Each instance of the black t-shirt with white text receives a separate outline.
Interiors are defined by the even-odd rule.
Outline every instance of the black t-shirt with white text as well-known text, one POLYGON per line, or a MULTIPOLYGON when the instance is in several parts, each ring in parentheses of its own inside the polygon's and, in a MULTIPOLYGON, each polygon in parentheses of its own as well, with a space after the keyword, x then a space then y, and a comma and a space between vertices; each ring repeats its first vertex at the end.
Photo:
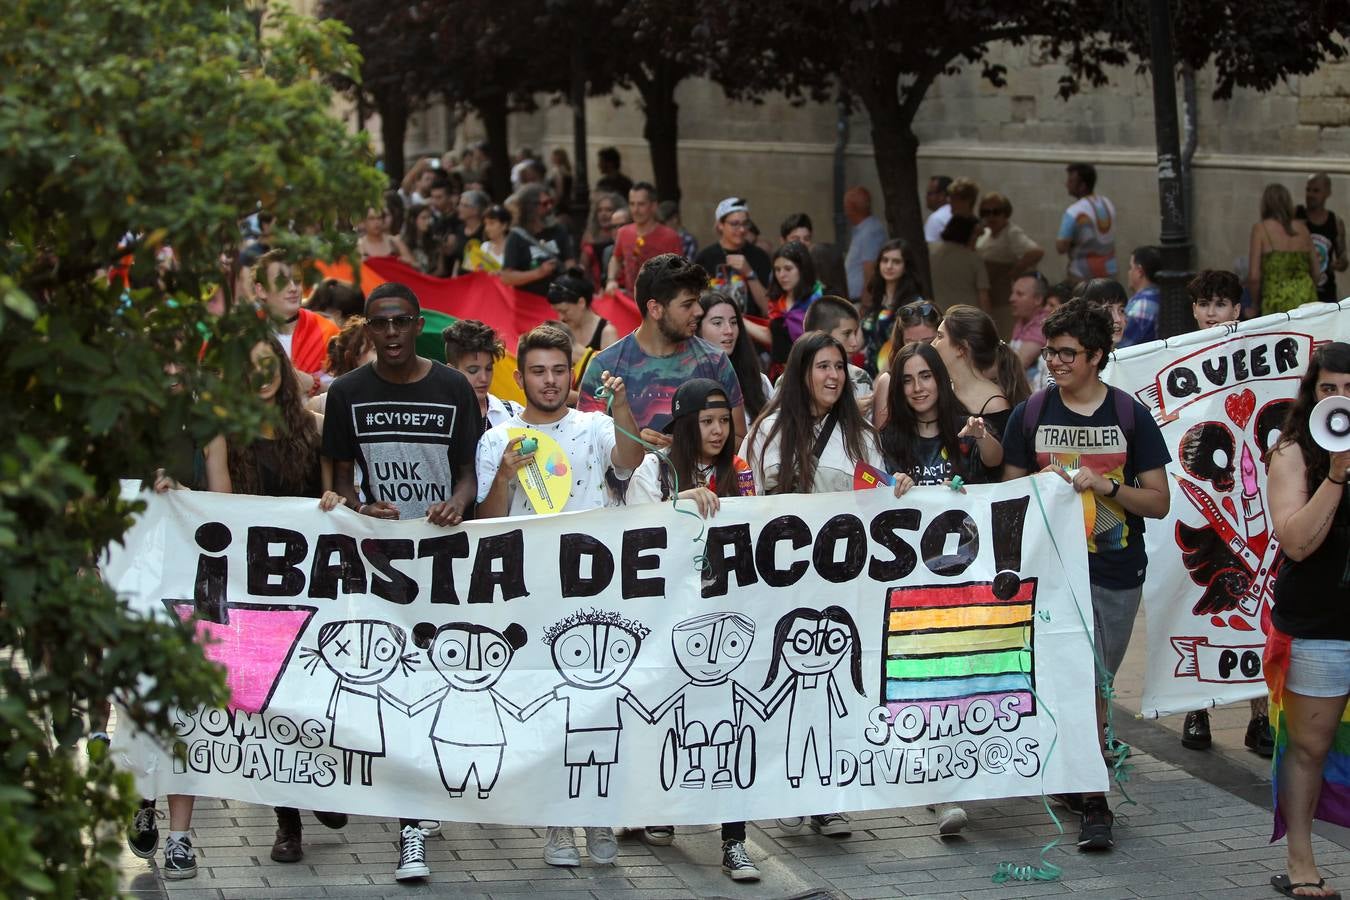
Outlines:
POLYGON ((337 461, 355 461, 362 471, 362 493, 366 503, 385 501, 398 507, 401 519, 422 518, 430 505, 449 500, 458 468, 473 465, 481 428, 478 400, 466 378, 459 372, 433 360, 429 373, 419 381, 399 385, 378 377, 373 362, 337 378, 329 388, 324 421, 323 455, 337 461))

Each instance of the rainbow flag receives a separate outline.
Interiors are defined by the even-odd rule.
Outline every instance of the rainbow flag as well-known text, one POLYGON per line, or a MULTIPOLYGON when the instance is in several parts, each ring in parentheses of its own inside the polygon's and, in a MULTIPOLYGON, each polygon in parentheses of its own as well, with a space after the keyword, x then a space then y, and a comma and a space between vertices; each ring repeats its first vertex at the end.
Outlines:
MULTIPOLYGON (((481 320, 496 331, 507 347, 507 356, 495 367, 491 392, 498 397, 524 403, 524 398, 513 377, 515 369, 514 352, 519 337, 539 323, 556 318, 552 308, 545 298, 509 287, 489 273, 474 273, 452 278, 440 278, 424 274, 395 258, 372 258, 362 264, 358 281, 365 295, 380 284, 391 281, 406 284, 416 292, 427 324, 417 342, 418 354, 444 362, 444 349, 440 334, 445 327, 458 319, 471 318, 481 320)), ((637 327, 641 319, 634 302, 624 294, 595 296, 592 304, 597 314, 614 324, 621 337, 637 327)), ((325 276, 356 284, 358 277, 347 262, 318 263, 314 267, 325 276)))
POLYGON ((1034 672, 1032 642, 1036 580, 1027 578, 1006 601, 996 597, 991 582, 892 589, 889 594, 883 642, 882 695, 893 719, 899 708, 920 706, 931 720, 932 708, 958 705, 963 715, 974 700, 983 699, 998 705, 1010 696, 1022 715, 1034 713, 1034 672))
MULTIPOLYGON (((1280 763, 1289 745, 1288 729, 1284 716, 1283 692, 1289 666, 1291 638, 1270 625, 1263 661, 1263 670, 1269 689, 1269 717, 1274 731, 1275 749, 1272 761, 1272 780, 1274 819, 1271 842, 1279 840, 1286 833, 1286 824, 1279 803, 1279 781, 1280 763)), ((1350 828, 1350 706, 1343 713, 1333 743, 1323 767, 1323 781, 1313 818, 1350 828)))

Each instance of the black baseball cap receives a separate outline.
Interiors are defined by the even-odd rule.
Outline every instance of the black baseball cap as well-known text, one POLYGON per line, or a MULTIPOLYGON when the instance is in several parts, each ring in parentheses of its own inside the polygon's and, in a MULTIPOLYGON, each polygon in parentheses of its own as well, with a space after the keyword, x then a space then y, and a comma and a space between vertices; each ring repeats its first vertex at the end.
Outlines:
POLYGON ((671 433, 676 420, 687 415, 695 415, 707 409, 722 408, 731 409, 726 390, 719 382, 705 378, 696 378, 681 384, 673 397, 671 411, 671 421, 661 430, 665 433, 671 433), (720 399, 716 399, 713 395, 720 395, 720 399))

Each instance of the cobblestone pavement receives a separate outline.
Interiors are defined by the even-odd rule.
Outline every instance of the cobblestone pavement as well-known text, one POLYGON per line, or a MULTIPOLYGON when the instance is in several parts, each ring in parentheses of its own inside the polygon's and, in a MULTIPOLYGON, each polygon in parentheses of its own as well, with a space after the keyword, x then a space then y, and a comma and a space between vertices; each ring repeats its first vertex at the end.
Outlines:
MULTIPOLYGON (((920 807, 853 814, 854 834, 840 841, 766 821, 749 825, 748 847, 765 877, 757 884, 734 884, 721 873, 717 828, 680 828, 674 846, 651 848, 632 837, 622 838, 616 865, 558 869, 542 862, 543 829, 448 823, 426 843, 432 877, 422 885, 395 883, 396 822, 358 817, 343 831, 329 831, 305 814, 306 856, 301 863, 282 865, 268 859, 275 823, 269 808, 233 801, 200 800, 193 824, 200 873, 195 879, 166 883, 158 879, 156 865, 125 853, 125 888, 132 897, 178 900, 281 900, 285 898, 505 898, 533 894, 563 898, 853 898, 928 897, 1009 898, 1061 895, 1077 898, 1193 897, 1274 898, 1268 879, 1283 868, 1284 844, 1270 845, 1269 783, 1263 762, 1240 748, 1246 709, 1224 710, 1216 717, 1214 749, 1206 753, 1185 752, 1179 745, 1180 716, 1152 723, 1134 719, 1142 667, 1133 652, 1120 676, 1119 735, 1135 748, 1132 777, 1124 787, 1136 804, 1122 807, 1120 792, 1113 793, 1117 845, 1113 852, 1087 855, 1076 850, 1077 817, 1065 816, 1066 839, 1048 855, 1064 871, 1059 881, 994 883, 991 877, 1001 862, 1032 864, 1057 831, 1039 798, 966 803, 972 824, 956 839, 937 838, 933 813, 920 807)), ((1342 887, 1350 887, 1350 838, 1344 830, 1319 825, 1316 852, 1327 877, 1342 887)), ((1142 616, 1133 649, 1143 644, 1142 616)))

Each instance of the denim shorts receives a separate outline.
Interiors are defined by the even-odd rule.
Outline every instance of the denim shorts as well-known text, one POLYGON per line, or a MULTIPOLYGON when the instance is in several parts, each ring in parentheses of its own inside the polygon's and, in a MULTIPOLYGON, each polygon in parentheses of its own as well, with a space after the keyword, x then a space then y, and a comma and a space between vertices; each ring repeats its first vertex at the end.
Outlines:
POLYGON ((1345 697, 1350 693, 1350 641, 1307 639, 1295 639, 1291 643, 1289 670, 1286 677, 1285 688, 1299 695, 1321 698, 1345 697))

